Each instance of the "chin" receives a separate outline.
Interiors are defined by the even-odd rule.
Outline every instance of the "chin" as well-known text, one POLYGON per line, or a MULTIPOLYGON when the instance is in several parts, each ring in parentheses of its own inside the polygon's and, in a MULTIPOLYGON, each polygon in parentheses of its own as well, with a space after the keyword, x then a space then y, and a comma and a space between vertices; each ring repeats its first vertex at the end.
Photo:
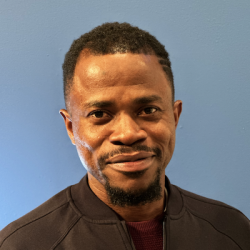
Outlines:
POLYGON ((114 182, 106 177, 106 181, 105 188, 110 200, 111 204, 122 207, 127 206, 136 206, 140 204, 144 204, 152 202, 161 198, 161 193, 162 189, 161 184, 161 172, 160 168, 158 168, 155 175, 148 173, 148 171, 131 172, 127 172, 124 174, 122 179, 114 181, 114 182))
POLYGON ((120 173, 127 177, 129 179, 133 179, 131 180, 137 179, 135 180, 142 178, 145 174, 147 171, 147 169, 144 169, 144 170, 132 172, 125 172, 121 171, 120 173))

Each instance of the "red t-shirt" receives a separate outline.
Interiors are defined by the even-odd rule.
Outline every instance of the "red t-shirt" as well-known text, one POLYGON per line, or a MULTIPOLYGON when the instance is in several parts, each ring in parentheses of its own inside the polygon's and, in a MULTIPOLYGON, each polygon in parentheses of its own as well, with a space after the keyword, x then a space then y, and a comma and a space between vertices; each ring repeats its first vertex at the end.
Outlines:
POLYGON ((134 222, 126 222, 127 227, 133 240, 136 250, 162 250, 163 248, 163 216, 160 216, 150 221, 134 222))

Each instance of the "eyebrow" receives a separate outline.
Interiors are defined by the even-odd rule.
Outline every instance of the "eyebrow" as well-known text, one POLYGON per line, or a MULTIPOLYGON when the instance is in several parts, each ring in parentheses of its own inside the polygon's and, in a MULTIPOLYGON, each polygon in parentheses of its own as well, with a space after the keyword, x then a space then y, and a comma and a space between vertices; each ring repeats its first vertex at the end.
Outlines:
POLYGON ((88 103, 87 103, 83 106, 86 108, 98 107, 96 108, 103 108, 112 106, 114 103, 110 101, 99 101, 95 100, 97 101, 92 101, 88 103))
MULTIPOLYGON (((157 101, 162 102, 162 98, 160 96, 154 95, 149 95, 151 96, 139 97, 137 98, 132 101, 133 104, 137 104, 138 105, 142 104, 146 104, 157 101)), ((90 102, 89 102, 85 104, 84 105, 85 108, 94 108, 92 107, 101 108, 105 108, 113 106, 115 103, 111 101, 99 101, 95 100, 90 102)))
POLYGON ((152 95, 148 96, 136 98, 135 100, 133 100, 134 105, 135 104, 146 104, 157 101, 162 102, 162 98, 159 96, 155 95, 152 95))

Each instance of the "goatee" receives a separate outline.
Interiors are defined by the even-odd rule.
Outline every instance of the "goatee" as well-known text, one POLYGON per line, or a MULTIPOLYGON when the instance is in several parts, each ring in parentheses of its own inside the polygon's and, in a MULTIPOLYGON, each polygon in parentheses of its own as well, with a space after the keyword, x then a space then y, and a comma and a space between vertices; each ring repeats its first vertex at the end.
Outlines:
MULTIPOLYGON (((132 189, 124 190, 118 187, 113 187, 111 186, 107 177, 106 178, 105 190, 106 190, 110 201, 112 205, 123 207, 129 206, 133 206, 144 205, 160 199, 162 198, 162 188, 160 184, 161 168, 157 168, 156 176, 153 182, 145 189, 131 190, 132 189)), ((140 172, 136 173, 139 177, 141 174, 140 172)))
MULTIPOLYGON (((105 186, 104 186, 107 192, 110 201, 113 205, 122 207, 129 206, 133 206, 144 205, 160 199, 162 198, 162 188, 160 184, 160 179, 163 168, 159 167, 162 159, 162 151, 158 148, 151 148, 145 145, 134 145, 130 147, 122 146, 116 150, 102 155, 98 160, 98 164, 103 176, 106 181, 105 186), (154 180, 150 183, 148 187, 135 190, 130 189, 124 190, 118 187, 111 186, 109 179, 103 172, 106 167, 106 160, 113 156, 125 153, 142 152, 142 151, 149 152, 153 152, 157 161, 159 162, 159 166, 155 174, 154 180)), ((130 172, 124 172, 122 173, 131 179, 143 178, 144 173, 148 170, 142 170, 144 171, 130 172)))

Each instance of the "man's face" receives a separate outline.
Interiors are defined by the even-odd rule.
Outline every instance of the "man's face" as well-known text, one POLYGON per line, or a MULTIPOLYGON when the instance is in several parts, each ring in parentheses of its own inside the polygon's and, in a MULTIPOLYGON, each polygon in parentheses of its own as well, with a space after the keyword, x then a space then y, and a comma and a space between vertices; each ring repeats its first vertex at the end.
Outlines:
POLYGON ((156 56, 152 55, 126 53, 128 54, 117 54, 96 56, 92 55, 81 55, 76 66, 74 77, 74 84, 69 99, 70 115, 65 111, 63 115, 65 119, 66 127, 73 144, 75 144, 80 158, 89 175, 89 180, 100 189, 104 188, 106 184, 125 190, 143 190, 153 183, 160 172, 160 182, 164 185, 165 169, 173 154, 175 143, 175 131, 181 111, 181 101, 177 101, 173 104, 170 84, 156 56))

